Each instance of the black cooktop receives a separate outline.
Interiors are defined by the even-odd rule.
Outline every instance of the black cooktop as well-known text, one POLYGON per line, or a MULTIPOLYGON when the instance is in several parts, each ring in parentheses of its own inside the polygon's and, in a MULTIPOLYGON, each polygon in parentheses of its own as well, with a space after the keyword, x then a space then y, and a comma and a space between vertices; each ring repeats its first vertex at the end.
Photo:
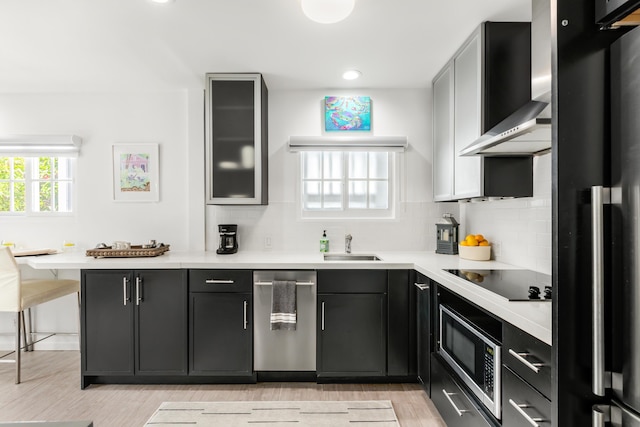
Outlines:
POLYGON ((528 270, 469 270, 447 269, 446 271, 455 275, 475 285, 480 286, 501 296, 511 301, 551 301, 552 296, 551 277, 550 275, 528 270))

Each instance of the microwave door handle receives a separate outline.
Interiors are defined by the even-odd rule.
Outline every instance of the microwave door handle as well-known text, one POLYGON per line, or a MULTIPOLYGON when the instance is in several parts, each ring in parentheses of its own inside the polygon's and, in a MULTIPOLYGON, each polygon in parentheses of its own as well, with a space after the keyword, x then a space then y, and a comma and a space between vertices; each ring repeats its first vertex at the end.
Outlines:
POLYGON ((592 186, 591 191, 592 219, 592 238, 593 242, 592 253, 592 336, 593 341, 592 356, 593 369, 592 392, 596 395, 605 397, 605 388, 611 386, 610 375, 605 371, 604 326, 604 272, 603 268, 604 228, 603 217, 604 205, 610 203, 611 189, 600 186, 592 186))

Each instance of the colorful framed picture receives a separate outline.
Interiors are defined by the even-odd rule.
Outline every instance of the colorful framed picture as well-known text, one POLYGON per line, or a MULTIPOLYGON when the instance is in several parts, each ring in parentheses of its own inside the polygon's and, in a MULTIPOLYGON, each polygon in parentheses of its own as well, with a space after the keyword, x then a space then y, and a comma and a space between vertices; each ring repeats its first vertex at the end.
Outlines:
POLYGON ((114 144, 112 149, 113 157, 113 192, 115 201, 132 202, 155 202, 159 200, 159 149, 158 144, 114 144))
POLYGON ((369 96, 353 96, 349 97, 325 96, 325 131, 371 131, 371 101, 369 96))

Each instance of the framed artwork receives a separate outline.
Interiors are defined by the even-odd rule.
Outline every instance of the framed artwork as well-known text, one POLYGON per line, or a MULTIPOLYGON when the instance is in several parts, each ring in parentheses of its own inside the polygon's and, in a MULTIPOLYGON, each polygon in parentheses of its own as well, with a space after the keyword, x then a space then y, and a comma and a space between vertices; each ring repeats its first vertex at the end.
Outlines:
POLYGON ((132 202, 155 202, 159 200, 159 149, 158 144, 114 144, 112 149, 113 161, 113 193, 115 201, 132 202))
POLYGON ((371 101, 369 96, 355 96, 347 97, 325 96, 325 131, 371 131, 371 101))

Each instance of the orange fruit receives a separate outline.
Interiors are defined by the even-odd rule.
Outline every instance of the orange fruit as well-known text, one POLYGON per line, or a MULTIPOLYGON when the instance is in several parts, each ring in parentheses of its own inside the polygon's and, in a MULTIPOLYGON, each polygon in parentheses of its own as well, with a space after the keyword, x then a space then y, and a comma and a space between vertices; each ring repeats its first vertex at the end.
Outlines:
POLYGON ((465 240, 469 240, 468 239, 473 237, 474 239, 475 235, 471 234, 468 234, 465 238, 465 240))
POLYGON ((482 241, 485 240, 484 236, 481 234, 476 234, 475 237, 480 243, 482 241))
POLYGON ((459 242, 459 245, 464 246, 468 246, 467 241, 465 240, 461 240, 463 241, 459 242))
POLYGON ((469 247, 470 246, 478 246, 479 243, 477 239, 473 236, 468 236, 470 237, 467 237, 466 241, 469 247))
POLYGON ((486 240, 482 240, 484 241, 479 242, 479 246, 490 246, 489 242, 486 240))

